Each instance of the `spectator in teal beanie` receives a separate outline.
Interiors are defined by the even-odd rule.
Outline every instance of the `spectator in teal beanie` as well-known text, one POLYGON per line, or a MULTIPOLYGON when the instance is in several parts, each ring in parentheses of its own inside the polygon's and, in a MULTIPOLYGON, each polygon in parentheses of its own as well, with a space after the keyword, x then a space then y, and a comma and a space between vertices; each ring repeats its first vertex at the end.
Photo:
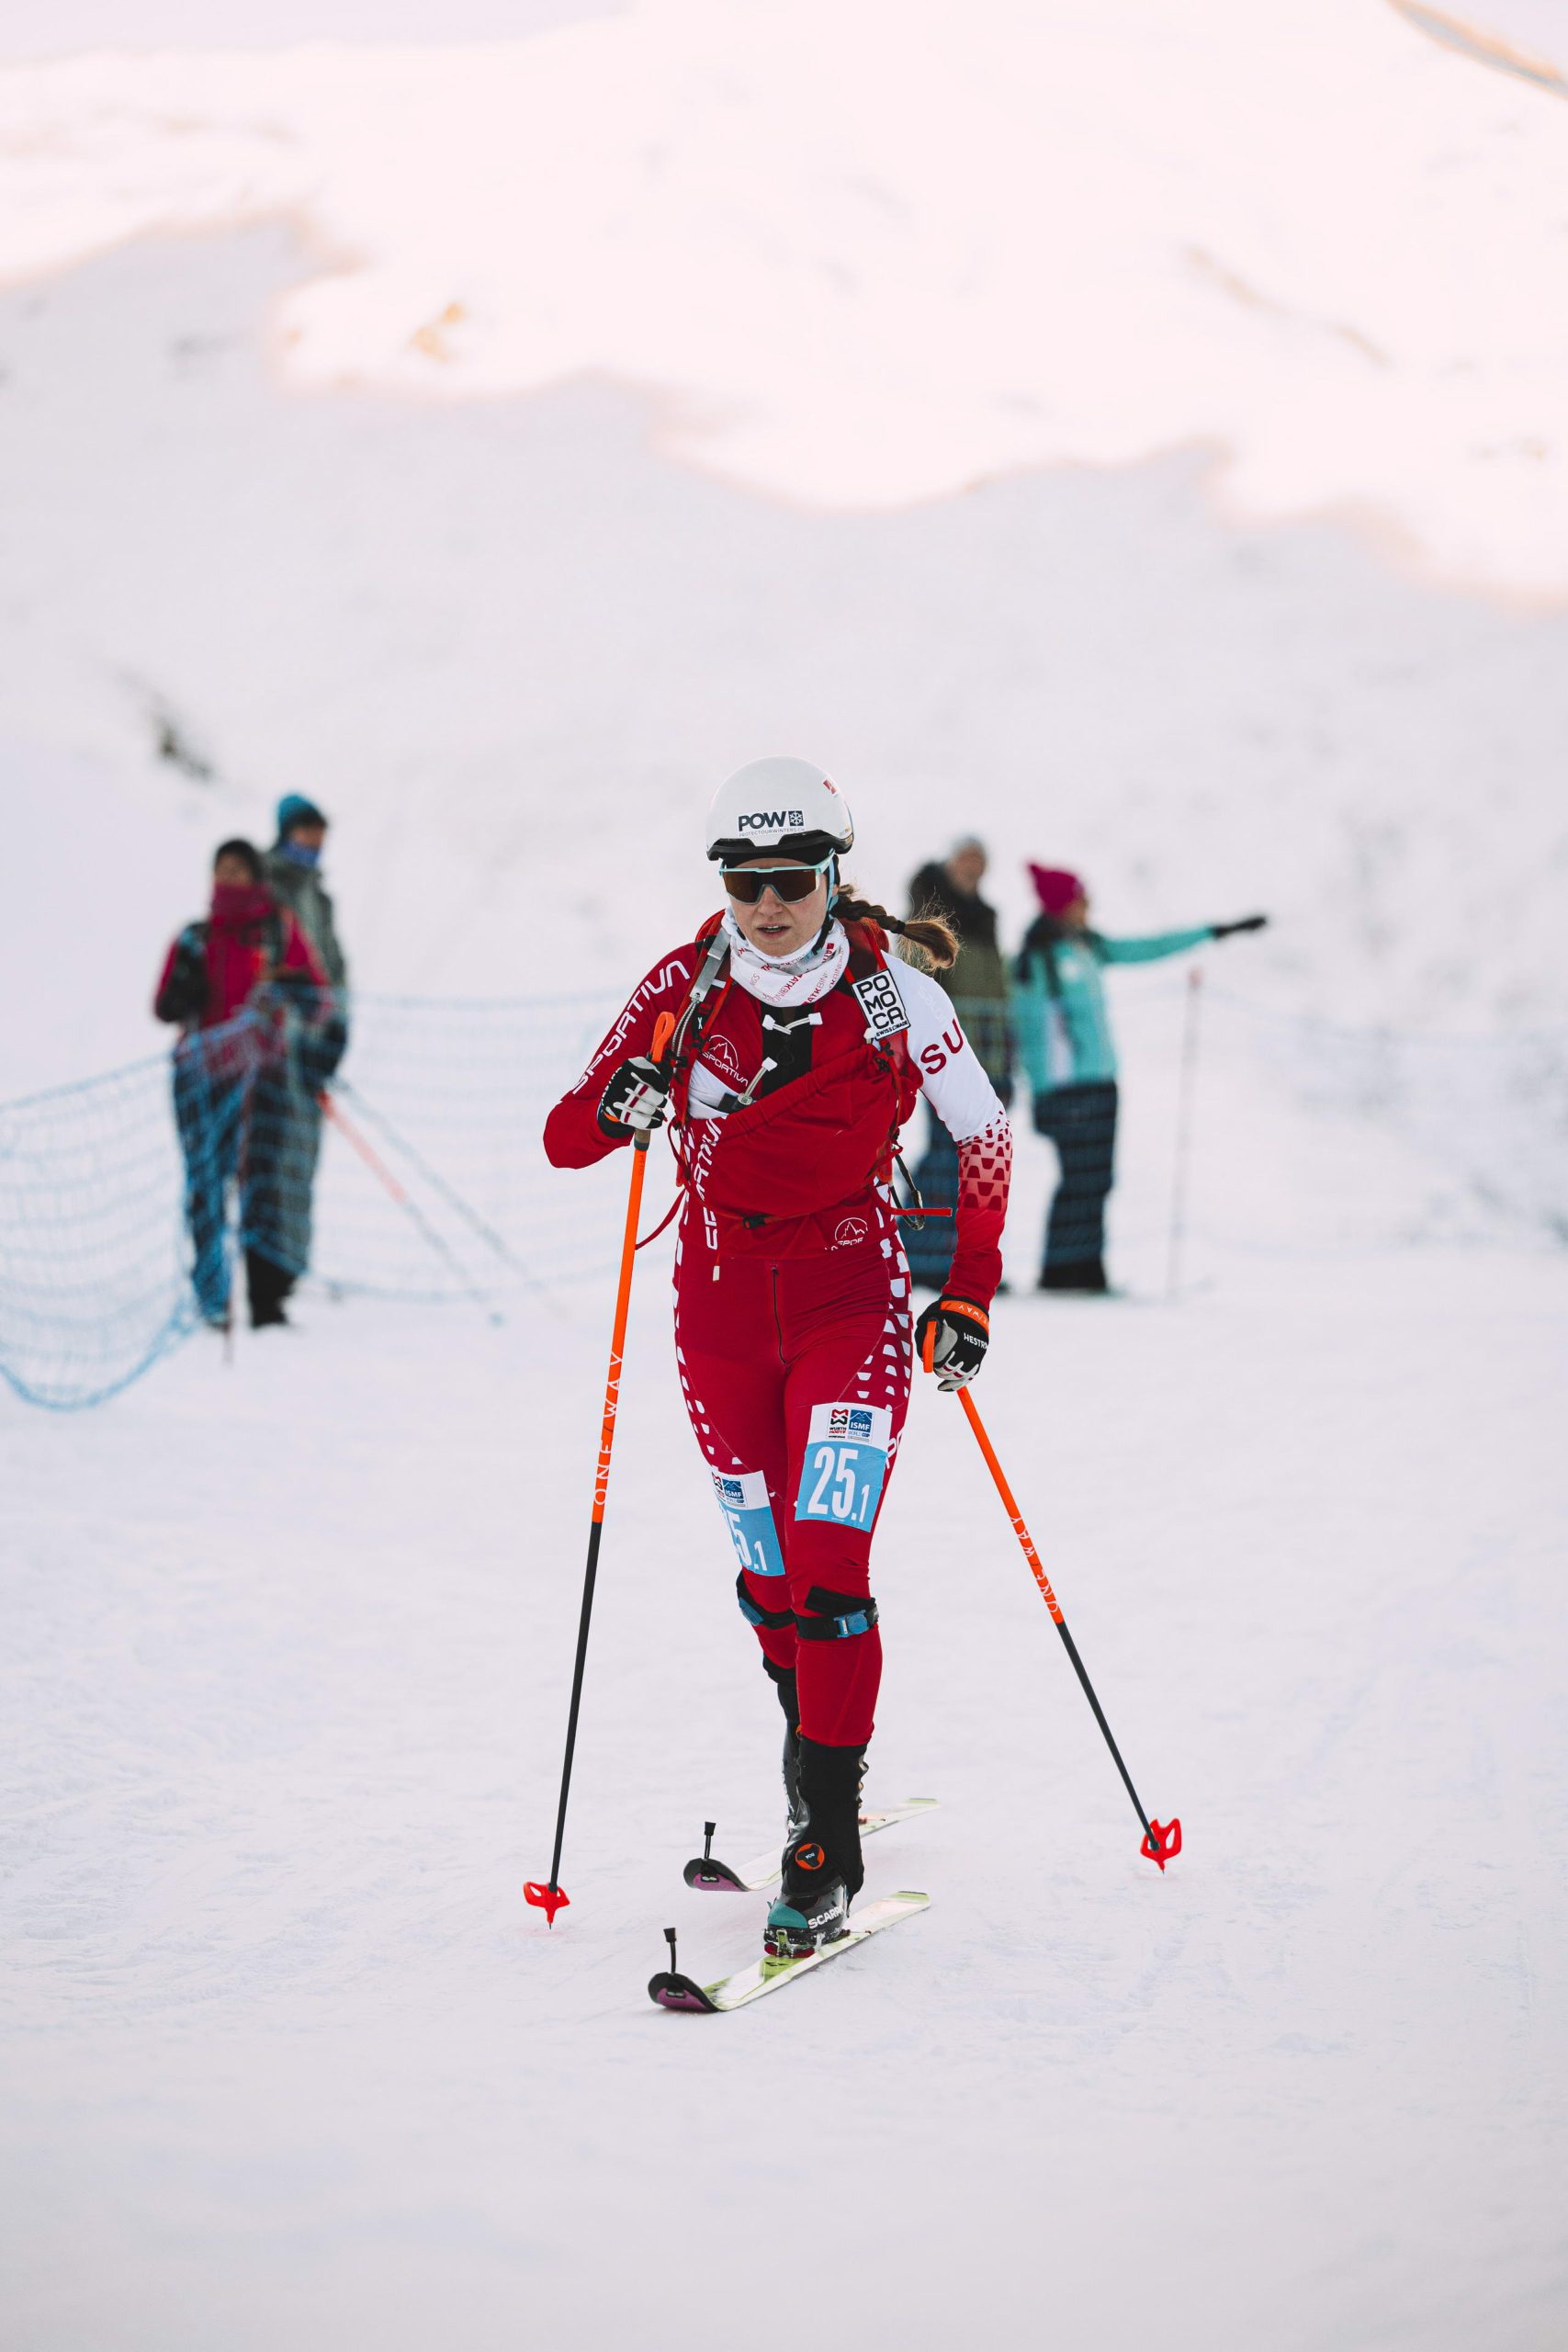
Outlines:
POLYGON ((1104 1212, 1114 1174, 1114 1147, 1119 1102, 1116 1057, 1101 974, 1104 965, 1154 962, 1231 934, 1261 930, 1268 919, 1261 915, 1134 938, 1111 939, 1089 928, 1089 899, 1077 875, 1031 864, 1029 868, 1043 910, 1026 935, 1017 961, 1014 1009, 1020 1056, 1032 1092, 1033 1124, 1056 1145, 1062 1173, 1048 1213, 1040 1290, 1104 1295, 1109 1287, 1104 1263, 1104 1212))
POLYGON ((335 990, 345 990, 347 983, 346 962, 337 937, 333 902, 321 877, 320 864, 329 821, 318 806, 297 793, 280 798, 276 811, 277 840, 266 856, 266 879, 274 893, 288 909, 318 953, 335 990))

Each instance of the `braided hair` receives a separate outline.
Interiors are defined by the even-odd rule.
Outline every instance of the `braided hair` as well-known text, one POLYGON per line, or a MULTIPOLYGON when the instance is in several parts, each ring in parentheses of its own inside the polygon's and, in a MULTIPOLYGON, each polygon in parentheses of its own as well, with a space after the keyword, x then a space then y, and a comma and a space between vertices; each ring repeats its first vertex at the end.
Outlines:
POLYGON ((909 959, 923 968, 947 969, 953 966, 958 954, 958 942, 953 928, 936 909, 931 909, 907 921, 894 916, 884 908, 858 897, 852 882, 840 883, 830 911, 844 922, 871 922, 907 941, 917 953, 909 959))

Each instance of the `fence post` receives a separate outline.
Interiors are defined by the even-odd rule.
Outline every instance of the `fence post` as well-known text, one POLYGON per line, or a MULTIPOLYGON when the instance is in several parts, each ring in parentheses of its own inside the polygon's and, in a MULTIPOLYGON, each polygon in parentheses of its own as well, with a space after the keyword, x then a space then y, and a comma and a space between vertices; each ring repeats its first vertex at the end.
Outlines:
POLYGON ((1202 978, 1202 967, 1195 964, 1189 972, 1179 1079, 1179 1098, 1166 1288, 1168 1304, 1179 1295, 1186 1228, 1187 1203, 1199 1041, 1199 1019, 1202 978))

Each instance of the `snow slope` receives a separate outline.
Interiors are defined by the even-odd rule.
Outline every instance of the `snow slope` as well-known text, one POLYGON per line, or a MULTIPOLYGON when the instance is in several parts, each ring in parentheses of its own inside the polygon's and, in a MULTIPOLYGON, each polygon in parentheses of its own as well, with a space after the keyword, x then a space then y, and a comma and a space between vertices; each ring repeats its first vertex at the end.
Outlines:
POLYGON ((1291 1012, 1420 1029, 1562 1023, 1568 1011, 1559 945, 1568 839, 1559 774, 1568 719, 1568 625, 1393 575, 1369 545, 1329 523, 1259 529, 1218 522, 1193 458, 1117 471, 1035 472, 900 514, 819 515, 761 502, 649 453, 636 402, 604 387, 466 406, 281 393, 265 372, 261 322, 306 265, 286 232, 146 243, 0 299, 5 662, 0 704, 8 842, 30 881, 0 926, 0 984, 26 993, 47 974, 48 1019, 9 1024, 0 1046, 0 1096, 151 1050, 146 1001, 164 940, 200 906, 209 845, 231 829, 264 831, 279 791, 317 792, 338 820, 330 863, 359 981, 426 994, 529 994, 617 984, 712 903, 691 846, 713 781, 769 743, 817 751, 850 789, 863 831, 858 878, 889 893, 962 822, 986 830, 1011 937, 1028 917, 1025 856, 1080 862, 1113 931, 1270 908, 1276 930, 1226 956, 1231 983, 1291 1012), (157 757, 169 729, 204 776, 157 757))
POLYGON ((1565 1498, 1544 1401, 1562 1381, 1563 1272, 1493 1254, 1237 1274, 1180 1312, 1004 1302, 980 1397, 1146 1802, 1184 1816, 1188 1849, 1162 1880, 1136 1856, 1137 1828, 954 1407, 922 1388, 878 1548, 889 1667, 873 1790, 941 1795, 942 1812, 872 1847, 872 1883, 931 1888, 929 1915, 760 2009, 725 2021, 660 2017, 643 1995, 674 1921, 684 1963, 716 1973, 745 1953, 757 1910, 689 1894, 678 1869, 714 1814, 722 1852, 752 1850, 774 1824, 776 1713, 732 1600, 727 1548, 679 1410, 660 1280, 647 1278, 636 1310, 565 1876, 573 1905, 548 1934, 520 1887, 547 1868, 608 1301, 583 1296, 547 1332, 403 1310, 314 1308, 306 1331, 244 1341, 231 1373, 196 1348, 102 1415, 0 1429, 8 1638, 0 1685, 15 1763, 3 1909, 6 2099, 0 2113, 7 2339, 34 2352, 323 2352, 346 2345, 714 2352, 809 2321, 822 2348, 1053 2343, 1077 2350, 1553 2352, 1568 2322, 1562 2224, 1564 2031, 1562 1585, 1548 1532, 1565 1498))
POLYGON ((1561 276, 1565 119, 1549 93, 1472 70, 1368 0, 1119 1, 1089 16, 1070 0, 907 1, 892 40, 886 0, 643 0, 625 12, 509 44, 95 55, 17 67, 0 80, 0 109, 18 129, 0 161, 0 272, 51 272, 132 236, 298 218, 317 259, 276 311, 273 347, 285 381, 317 390, 367 386, 437 401, 531 392, 585 374, 630 383, 655 404, 664 446, 748 487, 829 507, 901 506, 1030 466, 1133 464, 1168 446, 1216 447, 1226 503, 1251 520, 1361 506, 1447 579, 1561 598, 1568 485, 1561 400, 1568 328, 1545 292, 1561 276))
MULTIPOLYGON (((482 1311, 305 1301, 301 1331, 186 1351, 99 1414, 0 1413, 0 1703, 14 1763, 0 1883, 0 2315, 24 2352, 489 2352, 532 2343, 703 2352, 805 2331, 823 2348, 1054 2343, 1067 2352, 1554 2352, 1563 2339, 1564 1762, 1560 1680, 1563 1260, 1495 1247, 1505 1210, 1547 1232, 1562 1216, 1562 1059, 1520 1033, 1561 1023, 1568 633, 1562 594, 1561 103, 1426 43, 1383 6, 972 11, 833 9, 662 2, 526 43, 57 61, 5 76, 12 283, 0 291, 0 757, 6 826, 0 1096, 149 1049, 145 999, 164 937, 197 909, 211 843, 299 787, 333 811, 332 868, 361 984, 428 995, 609 993, 710 902, 690 847, 712 781, 765 747, 818 751, 852 794, 874 891, 977 823, 1016 937, 1028 854, 1081 863, 1112 930, 1270 907, 1274 930, 1211 957, 1182 1306, 1004 1300, 980 1397, 1146 1800, 1187 1825, 1182 1860, 1158 1878, 953 1406, 922 1390, 878 1547, 889 1669, 872 1788, 943 1806, 871 1849, 874 1884, 929 1885, 930 1916, 742 2018, 661 2018, 643 1996, 671 1921, 699 1973, 741 1958, 756 1920, 679 1885, 705 1816, 743 1854, 775 1826, 774 1721, 679 1402, 653 1251, 637 1302, 566 1871, 573 1905, 547 1934, 520 1888, 547 1867, 608 1310, 597 1283, 482 1311)), ((1181 979, 1117 976, 1130 1083, 1113 1261, 1145 1299, 1164 1283, 1181 979)), ((526 1209, 516 1238, 564 1272, 604 1263, 621 1171, 557 1180, 548 1225, 526 1209)), ((329 1143, 322 1248, 414 1252, 408 1227, 329 1143)), ((1025 1136, 1009 1261, 1028 1281, 1045 1169, 1025 1136)), ((193 35, 177 0, 112 19, 117 40, 193 35)), ((516 1122, 547 1081, 520 1052, 489 1077, 516 1122)), ((498 30, 487 0, 464 0, 451 34, 498 30)), ((226 7, 199 13, 215 50, 248 28, 226 7)))
MULTIPOLYGON (((1382 4, 1101 11, 1006 6, 904 17, 897 52, 871 0, 832 12, 654 0, 586 22, 528 10, 513 42, 233 51, 246 17, 219 11, 213 49, 20 62, 0 78, 8 288, 0 296, 0 749, 8 841, 28 880, 0 928, 0 987, 47 989, 48 1019, 11 1024, 0 1050, 0 1095, 145 1050, 145 992, 164 938, 199 905, 213 838, 238 825, 262 833, 279 791, 318 793, 338 819, 332 860, 361 985, 449 994, 576 988, 656 955, 709 899, 686 843, 714 779, 771 743, 822 756, 861 811, 861 881, 887 893, 962 820, 984 826, 1013 934, 1028 914, 1025 855, 1081 863, 1112 930, 1269 906, 1277 929, 1245 953, 1248 988, 1279 1010, 1424 1031, 1562 1023, 1568 624, 1561 609, 1562 345, 1551 303, 1562 229, 1561 104, 1428 43, 1382 4)), ((59 38, 170 39, 175 17, 75 8, 59 38)), ((478 0, 452 34, 494 31, 478 0)), ((389 28, 438 30, 412 6, 389 28)))

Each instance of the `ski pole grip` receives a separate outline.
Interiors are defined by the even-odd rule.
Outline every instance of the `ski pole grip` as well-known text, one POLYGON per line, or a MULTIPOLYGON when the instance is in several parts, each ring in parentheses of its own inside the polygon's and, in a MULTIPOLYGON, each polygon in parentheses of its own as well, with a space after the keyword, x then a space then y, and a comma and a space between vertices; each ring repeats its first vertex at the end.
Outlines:
MULTIPOLYGON (((664 1056, 676 1026, 675 1016, 666 1011, 657 1017, 651 1041, 650 1057, 656 1065, 662 1065, 664 1056)), ((645 1130, 634 1136, 634 1149, 639 1154, 646 1155, 651 1139, 651 1130, 645 1130)))

